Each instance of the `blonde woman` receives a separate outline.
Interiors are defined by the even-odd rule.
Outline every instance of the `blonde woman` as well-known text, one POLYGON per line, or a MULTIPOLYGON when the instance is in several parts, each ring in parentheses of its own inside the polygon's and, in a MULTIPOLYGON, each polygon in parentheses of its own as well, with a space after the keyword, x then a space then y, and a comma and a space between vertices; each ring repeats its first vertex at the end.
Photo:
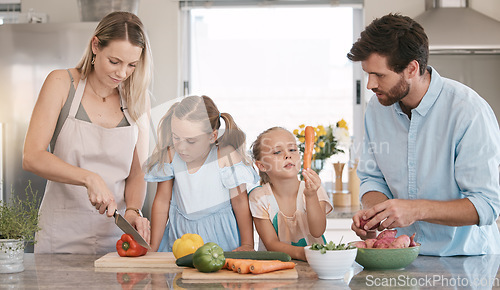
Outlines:
POLYGON ((145 117, 149 107, 148 90, 152 76, 150 45, 142 23, 136 15, 125 12, 113 12, 104 17, 98 25, 84 55, 76 68, 52 71, 45 80, 34 108, 24 145, 23 168, 47 179, 47 184, 40 209, 40 223, 41 231, 37 232, 35 253, 104 253, 115 250, 116 242, 122 233, 111 217, 116 209, 149 241, 149 221, 142 217, 140 210, 145 199, 146 185, 140 164, 147 155, 147 132, 144 127, 139 125, 145 117))

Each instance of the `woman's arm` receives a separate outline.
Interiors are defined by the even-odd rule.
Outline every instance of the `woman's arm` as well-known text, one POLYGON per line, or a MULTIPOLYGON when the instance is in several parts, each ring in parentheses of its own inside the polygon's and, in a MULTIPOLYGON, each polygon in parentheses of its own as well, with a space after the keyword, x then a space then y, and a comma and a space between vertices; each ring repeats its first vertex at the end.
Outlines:
POLYGON ((103 179, 95 173, 69 164, 47 151, 49 144, 54 132, 59 114, 67 98, 71 82, 66 70, 56 70, 49 74, 43 85, 34 108, 26 136, 23 151, 23 169, 34 173, 46 179, 57 182, 82 186, 86 187, 91 204, 97 208, 102 215, 108 209, 107 216, 112 216, 116 208, 116 203, 113 195, 106 185, 103 179))
POLYGON ((239 186, 230 190, 231 196, 235 196, 231 200, 231 202, 238 226, 240 234, 241 246, 234 250, 241 251, 254 251, 253 228, 252 217, 250 211, 248 200, 248 196, 246 190, 246 186, 247 185, 243 184, 239 186))
MULTIPOLYGON (((135 148, 132 163, 130 173, 126 180, 125 187, 125 201, 127 209, 142 209, 146 193, 146 183, 144 179, 144 172, 142 171, 137 152, 135 148)), ((134 226, 142 237, 149 243, 150 241, 150 222, 145 218, 139 216, 134 210, 126 210, 124 217, 134 226)))
POLYGON ((153 251, 158 251, 159 246, 162 238, 164 234, 165 228, 168 220, 170 203, 171 202, 173 185, 174 179, 169 180, 157 183, 157 188, 155 197, 152 205, 151 222, 151 246, 153 251))
POLYGON ((297 259, 301 260, 306 261, 305 253, 303 247, 293 246, 289 244, 281 242, 278 237, 274 228, 270 220, 267 219, 253 218, 258 233, 265 246, 268 251, 278 251, 286 253, 292 257, 293 259, 297 259))

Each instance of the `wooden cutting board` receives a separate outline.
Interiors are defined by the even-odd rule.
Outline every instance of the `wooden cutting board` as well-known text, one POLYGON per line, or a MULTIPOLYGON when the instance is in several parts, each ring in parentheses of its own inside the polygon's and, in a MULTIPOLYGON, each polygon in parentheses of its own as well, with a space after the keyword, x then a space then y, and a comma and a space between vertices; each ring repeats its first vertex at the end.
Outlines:
POLYGON ((185 268, 182 273, 182 279, 185 280, 271 280, 294 279, 298 279, 298 273, 296 269, 291 269, 281 270, 273 272, 261 274, 241 274, 231 271, 224 269, 211 273, 204 273, 192 268, 185 268))
POLYGON ((176 260, 172 252, 148 252, 146 255, 138 257, 120 257, 117 252, 112 252, 105 255, 94 262, 94 267, 97 268, 179 268, 175 263, 176 260))

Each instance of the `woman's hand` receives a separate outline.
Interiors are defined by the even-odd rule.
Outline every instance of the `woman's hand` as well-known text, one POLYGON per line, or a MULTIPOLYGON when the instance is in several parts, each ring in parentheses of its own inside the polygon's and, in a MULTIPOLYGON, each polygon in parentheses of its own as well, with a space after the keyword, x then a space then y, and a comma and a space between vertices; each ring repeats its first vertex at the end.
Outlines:
POLYGON ((95 174, 91 174, 85 183, 87 190, 88 197, 91 204, 98 210, 100 214, 104 214, 107 210, 107 216, 109 217, 113 216, 114 213, 117 208, 117 205, 113 194, 108 188, 104 181, 99 175, 95 174))
POLYGON ((305 184, 304 195, 307 196, 316 196, 317 192, 321 185, 321 180, 319 176, 314 170, 310 169, 305 169, 301 172, 304 178, 305 184))
POLYGON ((138 232, 144 239, 150 245, 151 229, 150 222, 147 218, 141 217, 134 211, 130 210, 129 210, 125 212, 124 217, 132 226, 134 226, 138 232))

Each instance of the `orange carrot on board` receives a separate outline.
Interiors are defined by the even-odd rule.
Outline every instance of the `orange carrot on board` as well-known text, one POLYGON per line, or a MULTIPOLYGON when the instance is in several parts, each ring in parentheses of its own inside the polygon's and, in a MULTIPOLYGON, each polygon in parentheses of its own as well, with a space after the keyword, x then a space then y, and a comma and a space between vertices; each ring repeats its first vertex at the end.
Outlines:
POLYGON ((245 260, 239 259, 235 259, 234 263, 232 263, 232 270, 233 272, 237 272, 238 270, 239 265, 245 260))
POLYGON ((228 263, 233 259, 229 258, 225 258, 225 262, 222 269, 230 269, 228 267, 228 263))
POLYGON ((226 262, 227 268, 226 266, 227 270, 232 271, 233 271, 233 266, 237 259, 230 259, 226 258, 227 264, 226 262))
POLYGON ((251 264, 255 262, 257 260, 249 260, 245 259, 238 263, 235 263, 235 265, 236 269, 239 274, 246 274, 250 273, 250 268, 251 264))
POLYGON ((247 274, 251 273, 250 268, 255 262, 260 263, 271 263, 282 262, 279 260, 250 260, 249 259, 250 263, 245 263, 247 262, 241 263, 240 262, 238 269, 238 273, 243 274, 247 274))
POLYGON ((250 273, 250 266, 255 262, 260 263, 264 263, 281 262, 278 260, 258 260, 246 259, 242 259, 240 260, 239 260, 234 263, 234 267, 233 271, 235 271, 241 274, 246 274, 250 273))
POLYGON ((252 262, 256 261, 258 260, 246 259, 234 259, 234 261, 232 264, 232 271, 234 272, 238 272, 239 274, 239 268, 243 266, 244 268, 250 266, 252 262))
POLYGON ((280 261, 276 262, 269 263, 271 262, 266 262, 262 263, 261 261, 258 261, 251 264, 250 269, 251 273, 255 274, 259 274, 271 272, 286 269, 291 269, 295 268, 295 263, 293 262, 284 262, 280 261))
POLYGON ((307 126, 305 129, 305 146, 303 162, 303 169, 307 169, 311 168, 311 166, 313 151, 315 135, 314 128, 311 126, 307 126))

